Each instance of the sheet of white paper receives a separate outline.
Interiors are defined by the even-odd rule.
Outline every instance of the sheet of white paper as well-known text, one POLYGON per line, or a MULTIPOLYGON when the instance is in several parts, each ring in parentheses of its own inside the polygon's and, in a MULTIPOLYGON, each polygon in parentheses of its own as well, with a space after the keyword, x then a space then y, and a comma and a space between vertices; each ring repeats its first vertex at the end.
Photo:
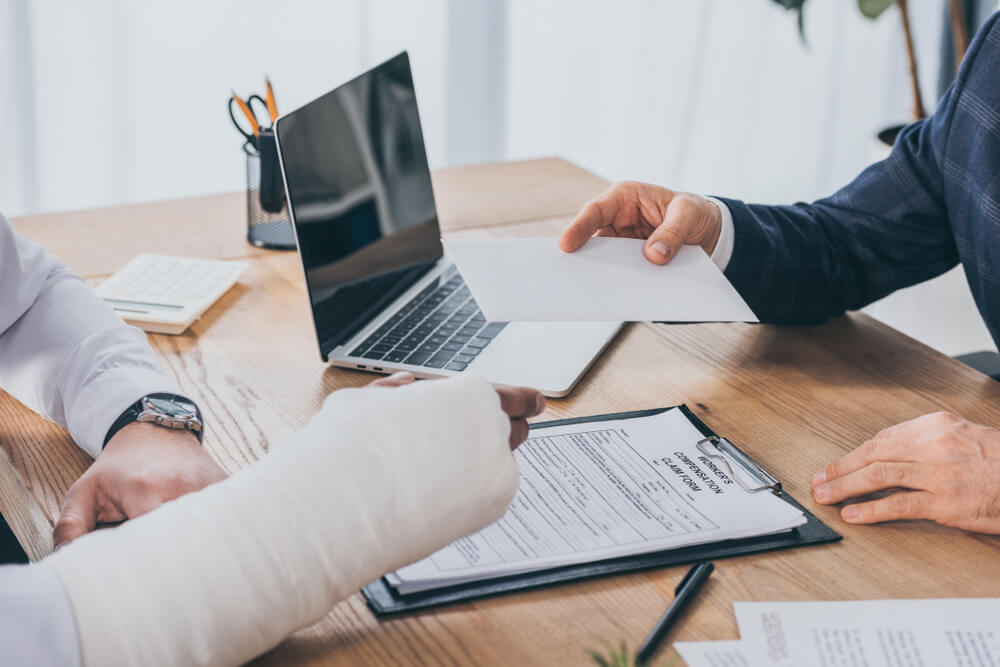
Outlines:
POLYGON ((404 593, 560 566, 789 530, 807 521, 799 510, 771 493, 749 493, 695 446, 703 436, 678 408, 654 416, 552 427, 533 431, 533 436, 515 451, 521 473, 521 487, 503 519, 480 532, 455 542, 423 560, 388 575, 388 582, 404 593))
POLYGON ((741 640, 727 640, 723 641, 675 642, 674 646, 688 667, 756 667, 769 664, 765 657, 757 651, 755 646, 741 640))
POLYGON ((994 667, 1000 663, 1000 599, 943 599, 828 602, 736 602, 734 606, 742 640, 764 655, 769 661, 763 664, 785 667, 804 665, 827 665, 839 667, 994 667))
POLYGON ((699 246, 684 246, 667 266, 657 266, 645 259, 642 252, 644 242, 636 239, 594 238, 574 254, 561 252, 554 238, 518 239, 448 239, 443 241, 447 254, 455 263, 486 318, 491 321, 660 321, 665 322, 758 321, 753 312, 721 272, 699 246))

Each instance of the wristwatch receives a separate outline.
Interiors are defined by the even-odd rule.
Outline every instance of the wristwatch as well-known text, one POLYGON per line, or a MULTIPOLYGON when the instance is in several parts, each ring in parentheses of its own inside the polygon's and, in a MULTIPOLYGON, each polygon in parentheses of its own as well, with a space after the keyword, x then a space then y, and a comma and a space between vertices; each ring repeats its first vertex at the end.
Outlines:
POLYGON ((150 423, 169 429, 191 431, 201 441, 203 437, 203 424, 200 411, 194 403, 184 397, 167 393, 157 393, 142 397, 122 413, 109 429, 103 444, 106 445, 117 432, 131 423, 150 423))

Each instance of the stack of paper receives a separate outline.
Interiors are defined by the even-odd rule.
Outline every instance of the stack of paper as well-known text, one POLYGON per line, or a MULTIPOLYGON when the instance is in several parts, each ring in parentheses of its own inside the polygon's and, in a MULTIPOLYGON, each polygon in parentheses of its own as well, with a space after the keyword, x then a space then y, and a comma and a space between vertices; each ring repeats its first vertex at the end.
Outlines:
POLYGON ((515 452, 521 471, 521 487, 504 518, 479 533, 457 541, 429 557, 386 576, 387 583, 403 594, 569 565, 787 531, 806 523, 806 517, 796 508, 769 492, 749 493, 721 465, 711 461, 695 444, 704 437, 681 410, 673 409, 656 415, 626 420, 583 423, 539 429, 515 452))
POLYGON ((994 667, 1000 663, 1000 599, 944 599, 940 600, 890 600, 886 601, 735 603, 734 607, 741 637, 739 641, 699 642, 678 642, 674 645, 690 667, 796 667, 804 665, 827 665, 841 667, 994 667))

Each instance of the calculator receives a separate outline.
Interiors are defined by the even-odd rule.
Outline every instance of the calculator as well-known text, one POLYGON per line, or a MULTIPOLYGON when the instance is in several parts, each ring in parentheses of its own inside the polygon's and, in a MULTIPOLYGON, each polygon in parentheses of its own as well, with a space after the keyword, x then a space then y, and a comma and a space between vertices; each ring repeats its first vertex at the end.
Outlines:
POLYGON ((96 291, 125 321, 147 332, 177 335, 181 334, 233 286, 248 267, 246 262, 199 259, 151 254, 140 254, 101 284, 96 291))

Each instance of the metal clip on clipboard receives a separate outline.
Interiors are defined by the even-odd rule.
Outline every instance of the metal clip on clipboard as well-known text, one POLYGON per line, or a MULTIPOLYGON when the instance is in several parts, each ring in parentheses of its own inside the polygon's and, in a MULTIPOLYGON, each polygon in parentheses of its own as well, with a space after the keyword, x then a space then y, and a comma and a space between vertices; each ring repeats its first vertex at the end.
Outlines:
POLYGON ((698 449, 710 459, 716 459, 722 462, 732 477, 748 492, 755 493, 768 489, 776 495, 782 495, 781 482, 756 463, 733 443, 727 439, 712 435, 697 442, 698 449))

